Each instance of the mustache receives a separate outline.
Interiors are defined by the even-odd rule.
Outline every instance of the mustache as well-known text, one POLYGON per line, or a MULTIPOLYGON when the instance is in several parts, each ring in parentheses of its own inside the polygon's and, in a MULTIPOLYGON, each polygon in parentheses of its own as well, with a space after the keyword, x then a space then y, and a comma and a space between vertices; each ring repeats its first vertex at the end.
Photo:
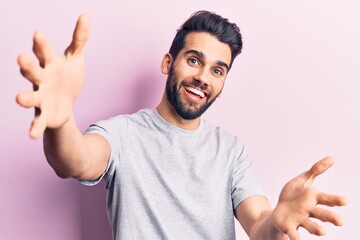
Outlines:
POLYGON ((207 84, 202 84, 200 81, 194 80, 190 81, 187 81, 182 84, 188 86, 196 88, 198 88, 204 91, 207 90, 208 86, 207 84))

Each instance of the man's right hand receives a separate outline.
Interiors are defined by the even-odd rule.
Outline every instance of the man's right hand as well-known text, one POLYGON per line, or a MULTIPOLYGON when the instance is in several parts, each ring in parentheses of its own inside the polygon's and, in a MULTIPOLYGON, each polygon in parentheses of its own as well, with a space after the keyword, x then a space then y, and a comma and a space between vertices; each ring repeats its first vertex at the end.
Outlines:
POLYGON ((21 74, 33 84, 34 91, 23 92, 18 94, 16 98, 17 103, 26 108, 35 107, 35 116, 31 126, 29 136, 34 139, 39 138, 44 132, 46 128, 58 128, 65 124, 72 117, 72 105, 80 91, 84 80, 84 48, 89 36, 90 18, 85 15, 81 15, 78 20, 74 32, 72 42, 66 50, 63 56, 56 54, 51 47, 43 33, 37 31, 34 35, 33 46, 33 50, 39 62, 38 64, 26 53, 20 54, 18 58, 21 74))

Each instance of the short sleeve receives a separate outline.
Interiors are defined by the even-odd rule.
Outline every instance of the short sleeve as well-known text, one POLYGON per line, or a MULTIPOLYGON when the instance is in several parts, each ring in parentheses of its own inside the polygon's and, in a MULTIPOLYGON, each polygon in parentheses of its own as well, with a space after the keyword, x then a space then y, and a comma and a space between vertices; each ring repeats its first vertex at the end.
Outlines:
POLYGON ((238 147, 241 149, 240 153, 234 163, 233 174, 232 179, 231 194, 233 205, 233 210, 244 200, 249 197, 259 195, 264 195, 261 187, 259 183, 254 174, 252 166, 252 162, 245 151, 242 145, 238 147))
POLYGON ((98 179, 91 181, 85 181, 87 180, 79 181, 83 184, 89 186, 93 186, 99 183, 103 179, 105 179, 107 184, 111 181, 116 169, 116 167, 120 153, 119 154, 120 149, 119 144, 120 146, 119 134, 118 136, 120 126, 123 121, 121 121, 121 117, 117 117, 107 120, 103 120, 91 125, 85 132, 85 134, 96 134, 100 135, 106 139, 110 145, 111 151, 110 156, 106 170, 98 179))

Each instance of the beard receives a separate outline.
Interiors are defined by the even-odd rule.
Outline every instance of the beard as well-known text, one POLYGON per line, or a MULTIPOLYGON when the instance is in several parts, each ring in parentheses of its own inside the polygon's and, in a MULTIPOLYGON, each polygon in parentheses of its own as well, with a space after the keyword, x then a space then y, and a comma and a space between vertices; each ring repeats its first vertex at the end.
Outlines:
MULTIPOLYGON (((212 104, 216 99, 220 93, 211 99, 210 93, 207 97, 206 102, 199 106, 196 106, 200 103, 193 102, 189 104, 194 108, 186 107, 182 101, 180 96, 180 92, 183 84, 178 85, 178 77, 172 65, 166 82, 166 94, 167 98, 170 103, 174 108, 177 114, 184 119, 190 120, 195 119, 201 116, 212 104)), ((193 80, 193 81, 183 82, 187 85, 205 90, 207 87, 207 85, 202 85, 200 81, 193 80)))

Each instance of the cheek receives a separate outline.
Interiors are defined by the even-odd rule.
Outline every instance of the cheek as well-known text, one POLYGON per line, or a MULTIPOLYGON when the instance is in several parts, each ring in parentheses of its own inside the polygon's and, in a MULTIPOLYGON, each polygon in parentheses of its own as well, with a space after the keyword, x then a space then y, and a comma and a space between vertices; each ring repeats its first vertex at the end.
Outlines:
POLYGON ((182 62, 178 63, 176 67, 176 71, 178 75, 178 77, 182 79, 186 79, 190 77, 194 76, 198 74, 199 69, 195 68, 197 67, 192 67, 188 65, 188 63, 184 61, 185 62, 182 62))
POLYGON ((219 94, 222 90, 224 86, 224 82, 222 80, 216 79, 214 81, 215 83, 213 85, 213 91, 215 95, 219 94))
POLYGON ((173 78, 177 79, 177 81, 184 79, 184 77, 185 77, 189 74, 187 69, 182 66, 181 64, 177 64, 176 66, 173 66, 172 72, 173 78))

